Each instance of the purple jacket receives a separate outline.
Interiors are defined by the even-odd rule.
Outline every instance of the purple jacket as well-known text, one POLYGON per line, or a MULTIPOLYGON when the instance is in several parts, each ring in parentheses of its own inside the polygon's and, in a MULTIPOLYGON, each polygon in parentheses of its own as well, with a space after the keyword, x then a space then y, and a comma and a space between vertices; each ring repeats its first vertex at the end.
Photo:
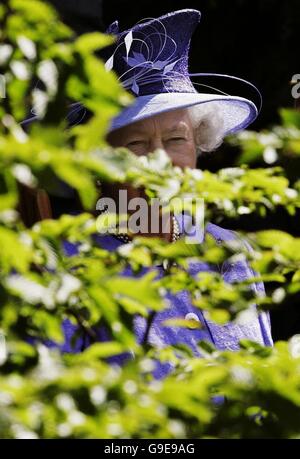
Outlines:
MULTIPOLYGON (((220 350, 238 350, 240 339, 248 339, 267 346, 272 346, 272 341, 269 314, 264 312, 258 314, 255 305, 236 322, 230 322, 224 325, 219 325, 209 320, 204 312, 192 305, 188 291, 181 291, 175 294, 166 293, 165 300, 168 307, 164 310, 155 314, 150 328, 148 332, 147 341, 157 348, 163 348, 164 346, 182 343, 188 346, 197 357, 202 355, 196 344, 201 340, 207 340, 220 350), (198 329, 193 329, 165 326, 163 322, 171 318, 183 318, 201 321, 202 327, 198 329)), ((241 281, 255 275, 246 261, 239 261, 234 264, 225 262, 221 268, 224 280, 228 282, 241 281)), ((88 340, 78 339, 75 346, 71 347, 71 339, 77 328, 65 319, 63 326, 65 337, 65 343, 60 347, 63 352, 79 352, 90 344, 88 340)), ((207 224, 206 232, 214 237, 217 243, 231 240, 237 237, 235 233, 212 224, 207 224)), ((99 245, 106 250, 113 251, 123 243, 111 235, 96 235, 96 240, 99 245)), ((137 315, 134 319, 134 329, 138 343, 144 341, 147 325, 146 319, 137 315)), ((160 378, 169 372, 172 368, 171 364, 158 362, 153 374, 156 378, 160 378)), ((194 262, 189 265, 189 272, 194 275, 201 271, 209 271, 213 269, 202 262, 194 262)), ((67 255, 71 256, 77 251, 75 246, 65 242, 64 248, 67 255)), ((128 354, 111 358, 111 363, 121 364, 124 359, 128 358, 128 354)), ((258 294, 264 294, 264 287, 262 283, 257 283, 252 285, 258 294)), ((110 338, 103 330, 99 331, 99 341, 104 341, 110 338)), ((123 271, 122 276, 134 276, 129 266, 123 271)), ((158 275, 163 275, 163 268, 157 265, 158 275)), ((47 344, 52 347, 57 345, 49 342, 47 344)), ((146 267, 141 274, 148 272, 146 267)))

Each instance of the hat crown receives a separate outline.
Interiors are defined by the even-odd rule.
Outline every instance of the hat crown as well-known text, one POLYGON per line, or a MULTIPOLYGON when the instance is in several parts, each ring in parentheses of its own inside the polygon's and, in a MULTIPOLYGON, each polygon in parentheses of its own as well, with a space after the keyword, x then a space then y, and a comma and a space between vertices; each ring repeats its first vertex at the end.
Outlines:
POLYGON ((137 96, 156 94, 168 92, 185 92, 192 93, 196 92, 188 73, 188 59, 191 37, 200 20, 201 14, 196 10, 186 9, 173 12, 156 19, 146 20, 123 32, 118 32, 118 22, 116 21, 108 28, 108 32, 116 34, 117 39, 110 57, 106 62, 107 71, 113 69, 117 74, 122 85, 137 96))

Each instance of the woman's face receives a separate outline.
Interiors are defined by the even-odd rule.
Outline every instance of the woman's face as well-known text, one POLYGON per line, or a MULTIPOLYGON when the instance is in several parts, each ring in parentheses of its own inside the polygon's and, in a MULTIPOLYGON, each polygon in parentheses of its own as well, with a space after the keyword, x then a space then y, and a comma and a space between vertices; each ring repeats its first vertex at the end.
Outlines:
POLYGON ((107 139, 111 146, 116 147, 125 146, 138 156, 146 155, 158 148, 164 149, 169 156, 174 166, 194 168, 196 167, 196 146, 194 136, 192 123, 187 109, 180 109, 157 115, 147 119, 136 122, 125 127, 114 131, 108 135, 107 139))

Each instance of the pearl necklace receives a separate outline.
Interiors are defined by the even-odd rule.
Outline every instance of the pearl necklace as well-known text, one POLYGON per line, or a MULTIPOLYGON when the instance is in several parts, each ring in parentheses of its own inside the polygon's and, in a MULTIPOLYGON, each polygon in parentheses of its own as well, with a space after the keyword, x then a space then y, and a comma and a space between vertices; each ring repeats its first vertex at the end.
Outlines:
MULTIPOLYGON (((171 241, 172 243, 177 241, 180 237, 180 229, 177 220, 173 214, 172 217, 172 230, 171 241)), ((118 234, 112 234, 114 237, 126 244, 130 242, 131 242, 131 240, 127 233, 120 233, 118 234)), ((100 212, 101 216, 103 214, 108 214, 108 208, 106 207, 107 208, 100 212)))

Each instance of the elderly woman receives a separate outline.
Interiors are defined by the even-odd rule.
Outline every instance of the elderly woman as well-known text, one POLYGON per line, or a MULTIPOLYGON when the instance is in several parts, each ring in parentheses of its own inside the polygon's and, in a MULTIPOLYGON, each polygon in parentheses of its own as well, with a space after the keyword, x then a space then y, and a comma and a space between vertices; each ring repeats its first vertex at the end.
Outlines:
MULTIPOLYGON (((107 140, 114 147, 125 146, 138 156, 145 155, 156 149, 164 149, 170 158, 174 166, 196 168, 197 153, 204 151, 211 151, 220 145, 225 135, 247 126, 257 115, 256 107, 248 100, 230 96, 199 93, 195 90, 189 77, 187 66, 190 37, 200 18, 199 12, 192 10, 183 10, 140 24, 125 32, 119 33, 117 23, 112 24, 109 30, 117 35, 117 40, 113 50, 106 63, 108 69, 114 69, 123 85, 137 95, 134 103, 113 120, 107 140)), ((145 318, 137 316, 135 320, 135 331, 139 341, 148 340, 153 346, 162 347, 168 344, 186 343, 196 355, 200 355, 197 342, 204 339, 213 343, 217 348, 235 350, 239 348, 239 340, 247 338, 266 345, 272 345, 269 319, 265 313, 258 314, 254 306, 243 320, 221 326, 210 321, 206 314, 193 306, 187 292, 181 292, 176 295, 166 294, 167 309, 155 314, 150 327, 145 318), (203 326, 199 329, 188 329, 163 326, 164 320, 177 317, 199 321, 203 326)), ((254 275, 245 260, 233 265, 225 263, 221 270, 225 280, 229 282, 244 280, 254 275)), ((128 193, 128 199, 143 195, 143 191, 127 186, 116 184, 102 187, 103 194, 118 200, 118 191, 125 188, 128 193)), ((237 237, 231 232, 209 223, 205 230, 219 242, 231 240, 237 237)), ((99 236, 98 241, 105 249, 114 250, 129 239, 113 236, 99 236)), ((170 242, 176 239, 176 233, 182 231, 182 223, 177 215, 168 233, 159 234, 170 242)), ((190 265, 190 271, 194 276, 204 268, 201 262, 190 265)), ((169 370, 170 364, 157 365, 156 375, 161 376, 169 370)), ((252 286, 257 291, 263 292, 263 284, 256 284, 252 286)), ((152 236, 149 228, 146 234, 152 236)), ((164 267, 156 267, 161 272, 164 267)), ((126 275, 133 275, 128 271, 126 275)))
MULTIPOLYGON (((164 149, 174 166, 196 168, 197 153, 203 151, 211 151, 220 145, 225 135, 248 126, 257 117, 257 109, 251 101, 240 97, 229 96, 222 93, 210 94, 197 92, 191 81, 188 69, 188 54, 191 36, 200 18, 200 12, 193 10, 181 10, 149 21, 143 22, 124 32, 119 32, 117 22, 113 23, 108 31, 116 36, 116 42, 108 51, 106 59, 106 69, 115 71, 124 87, 136 96, 133 104, 122 111, 112 122, 107 137, 108 142, 114 147, 125 146, 138 156, 146 155, 157 149, 164 149)), ((213 323, 202 310, 193 306, 189 295, 185 290, 176 294, 166 293, 165 297, 167 309, 152 315, 151 325, 141 316, 135 316, 134 327, 138 342, 147 341, 153 345, 160 348, 166 345, 183 343, 190 347, 195 355, 202 355, 196 344, 201 340, 207 340, 220 349, 237 350, 241 339, 250 339, 264 345, 272 345, 269 319, 266 313, 258 314, 254 305, 242 320, 221 325, 213 323), (184 318, 202 323, 200 328, 181 328, 163 325, 166 320, 172 318, 184 318)), ((227 262, 220 269, 226 282, 244 280, 254 275, 246 261, 240 261, 233 265, 227 262)), ((125 184, 102 184, 102 195, 115 200, 117 205, 119 190, 126 189, 129 199, 143 196, 143 192, 125 184)), ((127 235, 100 234, 95 238, 101 247, 113 251, 130 240, 127 235)), ((170 242, 184 236, 180 219, 173 216, 169 231, 159 234, 170 242)), ((235 239, 234 233, 209 223, 205 230, 219 242, 235 239)), ((75 329, 67 320, 64 324, 66 341, 61 350, 74 351, 70 344, 75 329)), ((160 377, 166 374, 172 365, 158 363, 153 375, 160 377)), ((208 268, 199 261, 190 265, 188 270, 193 275, 208 268)), ((263 292, 263 284, 253 284, 252 289, 263 292)), ((129 267, 124 270, 123 276, 135 276, 129 267)), ((88 340, 84 346, 80 342, 74 348, 78 351, 88 345, 88 340)), ((149 229, 140 235, 156 236, 149 229)), ((157 266, 158 275, 163 274, 164 266, 157 266)), ((99 331, 98 340, 106 339, 103 333, 99 331)), ((116 356, 115 361, 120 362, 123 358, 116 356)))

